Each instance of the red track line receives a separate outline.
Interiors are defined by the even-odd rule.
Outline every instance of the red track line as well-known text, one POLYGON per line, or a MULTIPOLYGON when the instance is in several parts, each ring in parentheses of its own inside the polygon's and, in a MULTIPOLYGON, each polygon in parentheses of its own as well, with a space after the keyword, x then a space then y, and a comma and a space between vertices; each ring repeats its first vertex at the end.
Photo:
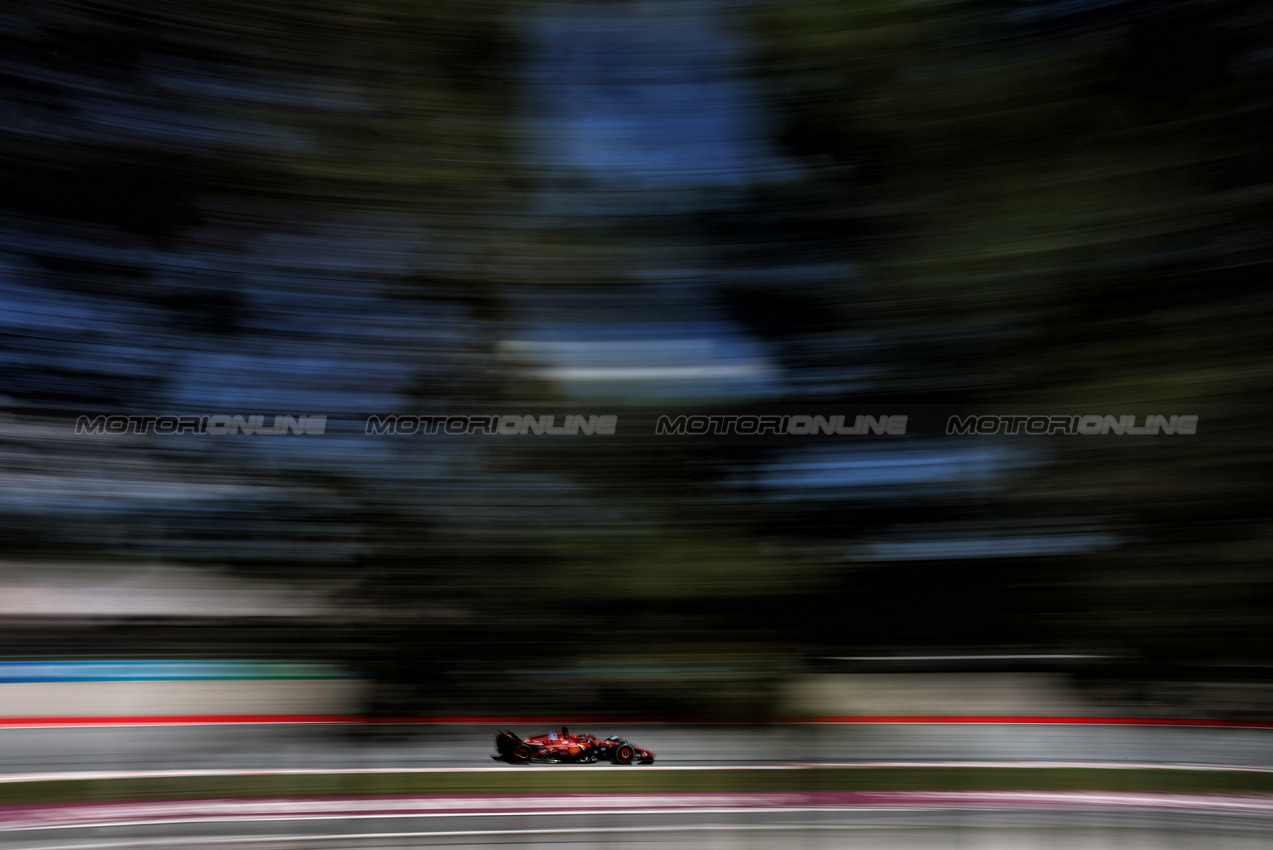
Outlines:
POLYGON ((587 717, 429 716, 387 718, 367 718, 355 715, 252 715, 199 715, 20 717, 0 718, 0 728, 22 728, 256 724, 378 724, 514 726, 563 725, 723 725, 870 724, 891 725, 924 724, 947 725, 1077 725, 1230 728, 1273 728, 1273 721, 1188 718, 1161 718, 1062 716, 917 716, 908 715, 788 717, 744 720, 732 719, 639 718, 629 717, 587 717))
POLYGON ((0 718, 0 728, 23 728, 91 726, 209 725, 232 724, 347 724, 363 722, 362 718, 350 715, 159 715, 153 716, 140 715, 136 716, 85 716, 0 718))
POLYGON ((1091 725, 1169 726, 1236 728, 1273 728, 1273 721, 1173 718, 1099 717, 1086 716, 830 716, 826 717, 794 718, 784 721, 793 723, 940 724, 964 724, 1091 725))

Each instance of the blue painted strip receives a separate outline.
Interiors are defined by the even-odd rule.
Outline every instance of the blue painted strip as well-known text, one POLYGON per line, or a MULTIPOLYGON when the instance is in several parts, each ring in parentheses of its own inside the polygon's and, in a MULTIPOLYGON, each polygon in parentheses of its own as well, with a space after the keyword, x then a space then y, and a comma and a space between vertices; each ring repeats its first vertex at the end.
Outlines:
POLYGON ((282 662, 208 661, 78 661, 0 661, 0 683, 94 682, 113 681, 170 681, 272 679, 326 679, 349 678, 346 674, 329 665, 282 662))

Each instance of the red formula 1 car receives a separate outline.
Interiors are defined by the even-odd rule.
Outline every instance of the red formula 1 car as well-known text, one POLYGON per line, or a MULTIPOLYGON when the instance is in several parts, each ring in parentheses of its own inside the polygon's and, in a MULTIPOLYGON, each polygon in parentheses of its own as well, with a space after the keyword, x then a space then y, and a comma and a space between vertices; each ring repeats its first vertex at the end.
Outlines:
POLYGON ((571 734, 565 726, 559 730, 528 738, 522 738, 507 730, 497 734, 495 742, 498 753, 493 759, 514 764, 541 763, 564 763, 583 764, 604 761, 625 765, 634 763, 651 764, 656 760, 654 753, 614 736, 602 740, 588 734, 571 734))

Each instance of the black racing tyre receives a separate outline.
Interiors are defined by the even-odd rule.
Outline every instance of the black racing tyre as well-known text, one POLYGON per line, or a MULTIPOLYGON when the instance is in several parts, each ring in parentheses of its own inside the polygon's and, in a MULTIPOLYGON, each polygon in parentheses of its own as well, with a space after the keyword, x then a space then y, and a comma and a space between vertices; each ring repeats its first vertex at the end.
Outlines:
POLYGON ((510 759, 515 763, 523 764, 529 762, 533 753, 531 746, 525 743, 522 743, 513 749, 510 755, 510 759))
POLYGON ((626 743, 622 743, 616 747, 614 759, 615 763, 624 765, 631 764, 635 756, 635 752, 632 746, 626 743))

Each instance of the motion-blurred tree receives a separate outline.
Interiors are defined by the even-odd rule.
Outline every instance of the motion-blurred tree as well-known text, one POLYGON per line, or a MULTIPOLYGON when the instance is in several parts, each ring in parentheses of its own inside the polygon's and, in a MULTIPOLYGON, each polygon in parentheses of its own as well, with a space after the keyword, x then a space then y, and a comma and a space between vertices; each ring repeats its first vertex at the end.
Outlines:
MULTIPOLYGON (((383 384, 409 413, 569 399, 500 346, 513 328, 515 295, 557 287, 622 299, 648 254, 670 266, 695 256, 719 306, 778 353, 784 401, 850 404, 862 398, 990 406, 1008 412, 1191 412, 1260 400, 1269 386, 1265 232, 1270 224, 1268 24, 1256 3, 1055 4, 786 1, 730 9, 751 19, 752 83, 772 103, 791 174, 718 191, 724 200, 678 207, 642 190, 568 183, 552 213, 541 201, 553 192, 521 146, 526 22, 544 8, 528 0, 479 0, 452 7, 393 0, 318 5, 85 3, 68 0, 5 12, 11 124, 0 133, 7 253, 34 267, 33 280, 112 319, 86 340, 25 330, 28 356, 7 360, 4 393, 19 404, 125 409, 238 401, 234 359, 195 390, 181 353, 239 346, 265 362, 292 343, 336 368, 298 359, 286 380, 383 384), (354 355, 372 359, 365 378, 340 373, 354 355), (797 286, 789 280, 808 268, 838 270, 797 286), (581 197, 620 208, 599 216, 581 197)), ((352 633, 343 650, 387 685, 376 711, 414 711, 439 690, 455 700, 539 699, 499 678, 469 691, 446 671, 494 672, 594 653, 708 651, 719 657, 885 644, 1089 644, 1174 660, 1268 659, 1269 545, 1261 467, 1270 457, 1257 410, 1205 419, 1196 445, 1050 440, 1047 461, 980 495, 920 494, 889 504, 777 501, 746 481, 778 456, 771 448, 622 440, 583 447, 412 440, 270 458, 223 444, 202 450, 142 447, 188 484, 303 484, 248 508, 47 524, 9 517, 5 527, 43 529, 25 545, 149 553, 116 527, 154 532, 176 551, 310 579, 348 577, 352 633), (1005 558, 950 571, 948 561, 860 562, 842 553, 887 531, 903 535, 921 527, 1002 529, 1011 525, 1091 525, 1121 537, 1121 545, 1086 556, 1005 558)), ((563 689, 577 710, 606 694, 563 689)), ((693 680, 653 698, 691 701, 693 680)))
MULTIPOLYGON (((920 640, 969 640, 969 623, 1003 616, 1004 582, 1026 587, 1016 619, 1044 627, 1032 635, 1170 662, 1269 660, 1269 530, 1260 507, 1268 493, 1259 470, 1270 460, 1263 404, 1270 390, 1268 301, 1269 127, 1273 104, 1273 68, 1255 45, 1268 43, 1269 22, 1256 3, 1133 4, 873 3, 799 0, 760 7, 755 30, 763 44, 761 80, 782 104, 787 150, 807 163, 821 193, 834 186, 843 250, 865 269, 866 285, 848 285, 821 307, 852 329, 908 344, 889 348, 880 389, 1011 413, 1204 412, 1200 438, 1189 445, 1061 439, 1049 443, 1050 461, 979 505, 984 519, 1091 520, 1122 538, 1118 547, 1088 555, 1013 563, 1014 576, 978 568, 959 581, 962 612, 935 634, 914 623, 920 640)), ((947 587, 948 562, 902 564, 885 587, 947 587)), ((787 338, 790 329, 755 321, 760 332, 787 338)), ((855 578, 843 587, 849 598, 863 587, 855 578)))

